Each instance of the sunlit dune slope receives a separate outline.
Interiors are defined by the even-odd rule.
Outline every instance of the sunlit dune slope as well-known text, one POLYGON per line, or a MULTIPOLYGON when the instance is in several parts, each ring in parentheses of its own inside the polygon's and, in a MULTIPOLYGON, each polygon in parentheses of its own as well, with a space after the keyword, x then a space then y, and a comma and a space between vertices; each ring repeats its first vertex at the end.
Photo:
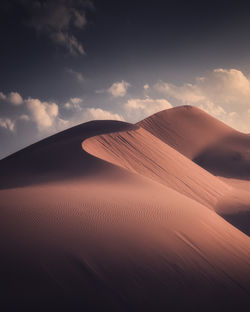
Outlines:
POLYGON ((78 181, 70 180, 4 190, 0 190, 0 222, 1 234, 0 238, 1 254, 0 264, 2 297, 1 304, 4 312, 7 306, 12 311, 40 310, 45 311, 184 311, 246 311, 250 303, 250 239, 225 221, 214 212, 175 191, 141 176, 130 173, 116 166, 116 175, 109 176, 103 172, 78 181))
POLYGON ((184 155, 191 159, 204 168, 216 175, 227 177, 243 178, 247 179, 250 178, 250 136, 239 132, 229 127, 198 108, 190 106, 182 106, 163 111, 155 114, 138 123, 138 125, 142 127, 184 155))
POLYGON ((138 173, 170 187, 187 196, 199 202, 208 206, 213 209, 219 198, 227 193, 231 188, 208 172, 200 167, 153 135, 144 129, 140 128, 115 133, 105 134, 89 138, 83 142, 83 149, 96 157, 100 158, 129 170, 133 172, 138 173))

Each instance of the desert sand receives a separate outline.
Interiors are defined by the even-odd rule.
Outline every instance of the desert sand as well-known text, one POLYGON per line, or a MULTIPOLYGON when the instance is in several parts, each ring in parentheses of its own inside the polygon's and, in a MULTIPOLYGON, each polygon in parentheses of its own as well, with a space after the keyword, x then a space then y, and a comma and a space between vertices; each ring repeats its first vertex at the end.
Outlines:
MULTIPOLYGON (((234 182, 222 175, 206 170, 193 161, 210 146, 216 146, 218 137, 223 141, 225 136, 236 135, 247 138, 197 109, 182 107, 161 112, 135 125, 113 121, 95 121, 80 125, 43 140, 0 161, 1 180, 0 185, 0 204, 1 288, 2 299, 0 304, 3 311, 249 311, 250 301, 250 242, 246 228, 242 229, 236 219, 249 211, 247 176, 239 172, 240 180, 235 174, 230 177, 234 182), (196 135, 186 143, 187 130, 196 132, 189 123, 187 115, 202 116, 200 136, 196 135), (156 125, 173 124, 175 120, 177 134, 168 142, 169 133, 162 128, 159 132, 154 123, 148 122, 157 116, 156 125), (183 126, 183 133, 179 132, 178 124, 183 126)), ((217 165, 215 171, 219 173, 223 171, 217 165)))
POLYGON ((198 108, 190 106, 182 106, 163 111, 155 114, 138 123, 138 125, 145 129, 175 149, 215 175, 231 178, 246 179, 250 179, 250 135, 241 133, 221 122, 198 108))

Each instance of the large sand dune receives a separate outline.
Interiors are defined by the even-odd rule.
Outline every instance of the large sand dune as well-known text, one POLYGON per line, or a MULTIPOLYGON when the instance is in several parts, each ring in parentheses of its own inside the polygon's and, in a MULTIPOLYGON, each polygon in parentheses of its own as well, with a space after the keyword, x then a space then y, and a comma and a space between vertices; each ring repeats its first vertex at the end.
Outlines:
POLYGON ((0 260, 2 299, 0 304, 3 311, 196 311, 249 311, 250 299, 250 242, 249 237, 226 221, 216 213, 213 204, 218 202, 233 188, 207 172, 148 132, 136 126, 120 122, 102 121, 88 123, 65 131, 31 146, 1 161, 0 220, 1 234, 0 238, 1 256, 0 260), (96 153, 97 158, 82 149, 82 142, 85 149, 96 153))

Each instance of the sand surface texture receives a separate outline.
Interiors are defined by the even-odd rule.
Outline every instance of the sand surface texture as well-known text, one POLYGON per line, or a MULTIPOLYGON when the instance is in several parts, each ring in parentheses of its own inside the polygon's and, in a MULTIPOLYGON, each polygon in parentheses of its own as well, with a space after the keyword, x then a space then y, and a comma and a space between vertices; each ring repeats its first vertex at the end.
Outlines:
MULTIPOLYGON (((2 298, 0 304, 2 311, 249 311, 250 299, 250 240, 247 233, 221 214, 237 216, 248 211, 248 187, 228 180, 214 175, 192 161, 192 156, 198 147, 189 156, 146 127, 113 121, 94 121, 72 128, 37 143, 0 161, 1 180, 0 185, 0 202, 1 290, 2 298)), ((168 110, 160 113, 165 121, 168 110)), ((189 109, 182 107, 183 112, 189 109)))

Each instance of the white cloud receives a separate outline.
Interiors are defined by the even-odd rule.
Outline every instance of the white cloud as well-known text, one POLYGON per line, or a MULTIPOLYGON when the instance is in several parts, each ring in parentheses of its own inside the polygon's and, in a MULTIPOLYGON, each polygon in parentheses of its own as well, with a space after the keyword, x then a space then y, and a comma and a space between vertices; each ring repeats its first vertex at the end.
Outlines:
POLYGON ((121 115, 108 111, 98 108, 87 108, 86 112, 84 114, 84 119, 89 120, 113 120, 124 121, 123 117, 121 115))
POLYGON ((200 89, 195 85, 189 84, 185 84, 182 86, 176 86, 172 84, 161 81, 160 81, 154 85, 154 88, 159 92, 167 96, 171 97, 180 101, 184 104, 194 104, 200 101, 204 100, 204 95, 202 94, 200 89))
POLYGON ((108 90, 108 91, 112 96, 117 97, 124 97, 126 95, 127 91, 127 90, 130 85, 129 83, 123 80, 121 82, 117 82, 113 83, 111 87, 108 90))
POLYGON ((83 82, 84 80, 84 79, 83 75, 79 72, 73 70, 69 68, 65 70, 67 71, 66 72, 73 76, 78 82, 83 82))
POLYGON ((11 92, 8 97, 9 102, 14 105, 21 105, 23 102, 23 100, 20 94, 16 92, 11 92))
POLYGON ((125 104, 125 109, 129 112, 136 112, 140 114, 140 117, 146 117, 155 113, 162 110, 167 109, 172 107, 172 105, 165 99, 153 99, 148 97, 144 98, 145 99, 135 98, 129 99, 125 104))
POLYGON ((68 102, 64 104, 64 106, 67 110, 71 110, 78 111, 78 112, 82 110, 82 108, 80 104, 81 103, 84 101, 80 98, 74 97, 76 98, 71 98, 68 102))
POLYGON ((250 131, 250 120, 246 113, 250 106, 250 80, 240 71, 236 69, 215 69, 203 77, 197 77, 194 84, 187 83, 180 86, 165 82, 160 81, 154 85, 154 89, 161 94, 164 94, 167 99, 169 99, 176 104, 181 104, 194 105, 201 108, 222 121, 241 131, 250 131))
POLYGON ((29 98, 25 101, 32 120, 35 122, 39 131, 42 131, 52 127, 55 120, 58 115, 58 106, 56 103, 42 102, 38 99, 29 98))
POLYGON ((10 130, 12 132, 14 131, 15 125, 14 121, 10 120, 12 119, 6 118, 0 118, 0 127, 10 130))
POLYGON ((0 92, 0 100, 6 100, 6 95, 4 93, 0 92))
POLYGON ((0 99, 4 101, 6 101, 12 104, 17 106, 22 104, 23 103, 23 99, 21 95, 17 92, 11 92, 7 95, 3 94, 5 93, 0 92, 0 99))

